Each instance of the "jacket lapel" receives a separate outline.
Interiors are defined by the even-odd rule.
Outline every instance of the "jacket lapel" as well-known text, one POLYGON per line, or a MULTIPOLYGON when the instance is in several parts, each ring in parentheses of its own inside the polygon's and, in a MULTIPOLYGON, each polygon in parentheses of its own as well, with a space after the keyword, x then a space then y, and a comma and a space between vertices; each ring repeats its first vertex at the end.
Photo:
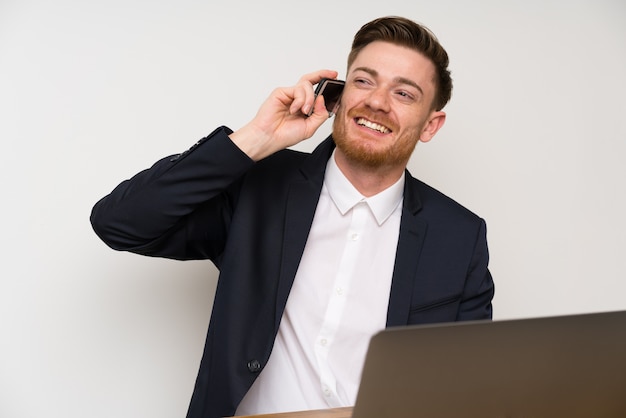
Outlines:
POLYGON ((329 137, 318 146, 310 156, 305 159, 301 169, 302 176, 291 183, 288 194, 286 208, 283 245, 281 260, 281 266, 276 303, 275 329, 277 330, 304 250, 322 188, 326 166, 334 147, 334 141, 329 137))
POLYGON ((422 206, 412 177, 407 170, 404 194, 404 199, 398 244, 392 281, 387 318, 387 327, 406 325, 408 321, 415 279, 419 258, 426 233, 427 224, 417 216, 422 206))
MULTIPOLYGON (((280 274, 277 294, 275 316, 275 329, 277 330, 304 250, 321 191, 327 162, 334 148, 334 143, 330 137, 319 145, 313 153, 305 159, 301 169, 302 177, 293 181, 290 186, 286 208, 284 235, 280 274)), ((407 170, 404 194, 404 199, 398 244, 392 281, 387 319, 387 326, 406 325, 409 317, 414 280, 423 243, 426 234, 427 224, 417 216, 422 206, 413 178, 407 170)))

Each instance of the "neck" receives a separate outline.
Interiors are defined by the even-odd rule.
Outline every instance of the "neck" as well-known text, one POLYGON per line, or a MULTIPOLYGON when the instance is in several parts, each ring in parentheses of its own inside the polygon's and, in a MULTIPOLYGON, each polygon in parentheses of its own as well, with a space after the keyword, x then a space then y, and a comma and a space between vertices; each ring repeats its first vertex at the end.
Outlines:
POLYGON ((405 170, 405 166, 398 166, 396 165, 388 167, 383 166, 379 167, 371 167, 356 163, 350 160, 337 148, 334 156, 338 167, 354 187, 365 197, 370 197, 379 193, 390 187, 399 180, 405 170))

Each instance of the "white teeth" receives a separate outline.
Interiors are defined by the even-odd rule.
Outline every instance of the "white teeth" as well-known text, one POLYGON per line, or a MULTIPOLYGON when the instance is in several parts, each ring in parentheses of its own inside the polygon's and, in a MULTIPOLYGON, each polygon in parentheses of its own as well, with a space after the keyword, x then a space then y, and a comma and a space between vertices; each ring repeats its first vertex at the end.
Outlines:
POLYGON ((382 125, 375 123, 369 121, 363 118, 359 118, 357 121, 357 124, 364 126, 382 133, 389 133, 390 131, 388 128, 382 125))

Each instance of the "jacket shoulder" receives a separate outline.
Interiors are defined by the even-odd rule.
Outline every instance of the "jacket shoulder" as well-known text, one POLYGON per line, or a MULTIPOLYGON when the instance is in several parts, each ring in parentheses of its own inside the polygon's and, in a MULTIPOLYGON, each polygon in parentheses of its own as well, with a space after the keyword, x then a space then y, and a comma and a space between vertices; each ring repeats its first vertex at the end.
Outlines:
POLYGON ((435 188, 409 175, 407 179, 408 186, 418 197, 421 205, 420 210, 420 215, 433 220, 443 220, 450 221, 454 219, 474 222, 483 220, 478 215, 454 199, 435 188))

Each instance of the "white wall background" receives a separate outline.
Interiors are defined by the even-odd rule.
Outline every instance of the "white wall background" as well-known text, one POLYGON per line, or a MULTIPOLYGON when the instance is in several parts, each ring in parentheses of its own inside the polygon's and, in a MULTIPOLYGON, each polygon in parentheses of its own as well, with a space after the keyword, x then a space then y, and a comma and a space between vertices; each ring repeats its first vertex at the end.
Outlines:
MULTIPOLYGON (((494 317, 501 319, 625 309, 626 185, 626 4, 622 0, 430 1, 384 0, 298 2, 290 1, 111 0, 104 2, 77 0, 0 0, 0 114, 2 215, 0 289, 0 418, 42 417, 183 417, 191 394, 210 313, 217 272, 208 262, 174 262, 109 251, 92 233, 88 220, 92 205, 118 183, 163 156, 180 152, 222 123, 237 128, 253 116, 259 104, 275 86, 292 84, 305 72, 330 67, 345 75, 345 60, 353 34, 363 23, 381 15, 398 14, 423 22, 436 32, 450 54, 455 87, 446 125, 433 142, 420 145, 410 168, 414 174, 444 191, 487 219, 493 272, 497 285, 494 317)), ((330 131, 329 123, 303 148, 309 149, 330 131)))

